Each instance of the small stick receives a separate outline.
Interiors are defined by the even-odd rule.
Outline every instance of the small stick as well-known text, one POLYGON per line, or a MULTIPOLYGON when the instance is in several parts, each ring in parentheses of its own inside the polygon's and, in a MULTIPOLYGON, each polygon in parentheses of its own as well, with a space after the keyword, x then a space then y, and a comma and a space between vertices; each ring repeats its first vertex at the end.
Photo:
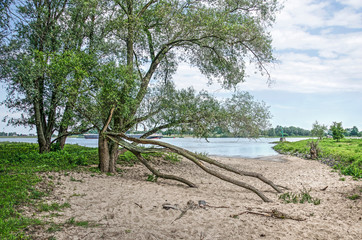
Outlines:
POLYGON ((143 206, 135 202, 134 204, 138 206, 139 208, 143 208, 143 206))

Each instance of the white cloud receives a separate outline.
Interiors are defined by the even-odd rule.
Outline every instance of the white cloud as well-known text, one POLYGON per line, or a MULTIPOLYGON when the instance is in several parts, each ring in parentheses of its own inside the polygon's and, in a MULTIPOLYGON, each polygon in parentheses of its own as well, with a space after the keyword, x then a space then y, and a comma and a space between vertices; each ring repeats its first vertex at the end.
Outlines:
POLYGON ((354 8, 362 8, 362 1, 360 0, 338 0, 336 1, 344 5, 350 6, 354 8))
MULTIPOLYGON (((290 0, 285 2, 285 6, 277 17, 276 25, 271 29, 276 56, 280 63, 268 68, 275 83, 269 88, 266 77, 259 74, 254 75, 254 66, 249 67, 247 72, 250 76, 247 81, 238 87, 242 90, 282 90, 292 92, 310 93, 317 92, 351 92, 362 91, 362 43, 362 30, 357 32, 357 28, 362 28, 362 11, 355 9, 362 5, 362 1, 339 1, 344 4, 342 8, 330 1, 298 0, 290 0), (348 30, 353 27, 353 31, 348 30)), ((224 92, 218 83, 208 87, 206 79, 197 69, 182 65, 174 78, 178 87, 186 87, 192 85, 196 90, 208 89, 212 92, 224 92)))

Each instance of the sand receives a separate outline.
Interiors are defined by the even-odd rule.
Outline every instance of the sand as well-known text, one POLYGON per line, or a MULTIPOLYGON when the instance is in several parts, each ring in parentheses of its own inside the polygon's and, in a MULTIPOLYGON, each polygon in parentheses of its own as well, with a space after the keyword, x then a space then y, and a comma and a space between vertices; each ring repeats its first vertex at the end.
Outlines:
POLYGON ((191 162, 184 160, 179 164, 165 163, 153 163, 164 172, 177 174, 197 184, 198 188, 190 188, 178 182, 160 179, 156 182, 146 181, 149 171, 141 165, 130 167, 121 167, 124 172, 113 176, 87 173, 50 173, 43 176, 55 183, 54 191, 46 200, 47 202, 70 203, 71 207, 55 214, 47 213, 36 213, 39 218, 59 224, 61 231, 46 231, 52 225, 48 224, 40 228, 31 230, 36 239, 47 239, 52 236, 58 239, 362 239, 362 199, 351 200, 346 197, 356 194, 362 195, 361 191, 362 187, 361 181, 355 181, 350 177, 342 176, 327 166, 315 161, 311 161, 289 156, 276 156, 268 158, 252 159, 228 158, 215 157, 220 161, 243 170, 259 172, 276 183, 290 188, 289 192, 296 193, 304 189, 310 190, 310 195, 321 200, 319 205, 308 203, 301 204, 285 203, 278 199, 279 195, 269 187, 256 179, 241 177, 237 178, 249 183, 262 190, 274 202, 266 204, 255 194, 247 190, 220 180, 205 173, 191 162), (196 207, 189 209, 181 215, 182 210, 162 208, 166 203, 184 210, 190 200, 197 204, 201 199, 208 204, 205 208, 196 207), (296 219, 283 219, 260 215, 270 212, 276 210, 296 219), (78 226, 82 221, 89 223, 88 227, 78 226))

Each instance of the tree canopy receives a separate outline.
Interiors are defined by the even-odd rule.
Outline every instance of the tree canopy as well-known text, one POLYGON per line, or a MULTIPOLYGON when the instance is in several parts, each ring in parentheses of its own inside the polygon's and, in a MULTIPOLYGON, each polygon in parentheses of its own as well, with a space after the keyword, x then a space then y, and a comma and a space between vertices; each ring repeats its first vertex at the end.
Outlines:
POLYGON ((332 130, 332 135, 334 140, 337 140, 338 143, 340 140, 340 139, 344 138, 344 135, 343 135, 345 131, 342 126, 342 122, 333 122, 333 123, 330 127, 331 132, 332 130))

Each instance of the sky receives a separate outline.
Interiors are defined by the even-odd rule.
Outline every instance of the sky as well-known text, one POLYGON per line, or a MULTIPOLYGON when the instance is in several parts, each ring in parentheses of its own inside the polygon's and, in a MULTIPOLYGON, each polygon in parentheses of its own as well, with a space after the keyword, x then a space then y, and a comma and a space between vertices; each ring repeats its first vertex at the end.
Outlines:
MULTIPOLYGON (((287 0, 283 2, 284 8, 277 14, 276 21, 271 31, 273 42, 274 54, 278 62, 267 67, 271 75, 272 83, 268 84, 268 78, 259 74, 254 74, 254 67, 248 70, 249 76, 244 83, 238 86, 238 90, 250 92, 258 101, 263 101, 268 105, 273 116, 271 122, 273 126, 295 126, 310 130, 315 121, 329 126, 334 122, 342 122, 343 128, 351 128, 355 125, 362 132, 362 0, 338 0, 334 1, 312 0, 287 0)), ((181 64, 174 78, 177 88, 192 86, 197 90, 205 89, 219 97, 229 94, 218 85, 207 86, 207 80, 196 68, 192 68, 185 64, 181 64)), ((21 127, 16 128, 8 126, 4 122, 0 122, 0 131, 26 133, 30 131, 21 127)), ((0 119, 10 114, 4 106, 0 106, 0 119)), ((5 91, 0 88, 0 101, 5 98, 5 91)))
MULTIPOLYGON (((254 68, 249 70, 250 74, 245 83, 241 84, 238 89, 250 92, 256 100, 263 101, 268 105, 273 116, 271 120, 273 127, 278 125, 285 126, 295 126, 310 130, 315 121, 330 126, 334 122, 342 122, 343 128, 351 128, 355 125, 362 132, 362 0, 354 0, 322 1, 304 0, 288 0, 283 3, 284 7, 277 15, 275 24, 271 30, 273 40, 274 54, 278 61, 267 69, 271 73, 272 84, 267 84, 267 77, 259 74, 254 75, 254 68)), ((175 79, 179 87, 184 87, 191 84, 197 89, 205 88, 207 80, 196 70, 182 64, 175 79)), ((208 88, 217 95, 223 92, 218 85, 208 88)))

